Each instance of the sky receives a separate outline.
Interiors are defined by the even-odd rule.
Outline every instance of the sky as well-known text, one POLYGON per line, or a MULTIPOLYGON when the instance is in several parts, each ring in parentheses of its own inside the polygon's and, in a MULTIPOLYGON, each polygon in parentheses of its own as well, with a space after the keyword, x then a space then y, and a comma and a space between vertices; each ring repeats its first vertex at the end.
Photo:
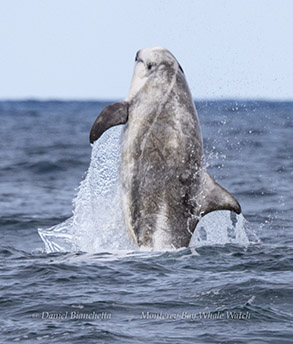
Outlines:
POLYGON ((287 0, 122 0, 0 0, 0 99, 66 99, 70 100, 89 99, 120 100, 127 96, 132 75, 136 51, 142 48, 156 46, 164 46, 174 54, 183 68, 194 99, 256 99, 293 100, 293 1, 287 0))

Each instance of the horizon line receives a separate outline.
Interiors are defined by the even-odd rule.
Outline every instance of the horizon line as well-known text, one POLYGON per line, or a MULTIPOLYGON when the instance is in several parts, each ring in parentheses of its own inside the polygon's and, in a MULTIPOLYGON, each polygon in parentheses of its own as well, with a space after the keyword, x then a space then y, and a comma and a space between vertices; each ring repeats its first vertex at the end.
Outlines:
MULTIPOLYGON (((23 97, 25 98, 19 97, 21 98, 0 98, 0 102, 101 102, 106 103, 123 101, 123 98, 83 98, 85 97, 77 98, 69 98, 63 97, 65 98, 51 97, 23 97)), ((248 97, 244 98, 240 97, 222 97, 220 98, 193 98, 193 101, 198 102, 219 102, 223 101, 244 102, 275 102, 280 103, 289 102, 293 102, 293 98, 285 98, 281 99, 273 98, 259 97, 252 98, 254 97, 248 97)))

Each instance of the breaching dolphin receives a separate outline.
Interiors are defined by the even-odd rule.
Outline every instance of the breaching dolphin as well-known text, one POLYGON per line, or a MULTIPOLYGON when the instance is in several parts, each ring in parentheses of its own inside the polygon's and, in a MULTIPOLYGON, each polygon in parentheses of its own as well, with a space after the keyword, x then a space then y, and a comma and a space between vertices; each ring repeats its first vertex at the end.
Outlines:
POLYGON ((122 152, 120 174, 122 206, 126 225, 135 243, 139 246, 143 246, 158 250, 168 248, 177 248, 188 246, 192 235, 201 217, 213 211, 220 210, 230 210, 238 214, 242 211, 239 204, 233 196, 210 177, 204 166, 203 145, 197 112, 182 68, 176 59, 167 49, 160 47, 141 49, 136 55, 134 72, 128 97, 123 101, 111 105, 105 108, 97 118, 92 127, 90 134, 90 143, 95 142, 108 128, 121 124, 125 124, 122 140, 122 152))

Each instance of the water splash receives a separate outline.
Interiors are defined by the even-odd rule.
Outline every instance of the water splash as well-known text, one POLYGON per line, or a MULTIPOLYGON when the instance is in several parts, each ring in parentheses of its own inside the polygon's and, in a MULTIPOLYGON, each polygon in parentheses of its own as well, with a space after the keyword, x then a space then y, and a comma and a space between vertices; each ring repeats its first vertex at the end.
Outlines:
MULTIPOLYGON (((112 128, 105 132, 99 140, 94 143, 89 167, 85 178, 80 184, 77 195, 73 201, 73 216, 60 224, 47 229, 39 229, 39 234, 45 244, 46 252, 65 252, 80 251, 93 253, 105 250, 109 252, 115 250, 137 250, 131 239, 125 226, 120 200, 119 177, 119 171, 121 152, 121 134, 124 127, 120 126, 112 128)), ((251 241, 246 221, 242 215, 237 216, 227 211, 218 211, 206 215, 198 224, 189 246, 198 247, 205 245, 228 244, 248 245, 251 241)))
POLYGON ((93 146, 90 164, 85 179, 81 182, 77 195, 73 201, 74 208, 72 217, 64 222, 48 229, 39 229, 39 233, 44 243, 47 252, 66 251, 73 251, 96 252, 105 249, 109 250, 124 249, 122 250, 135 249, 124 224, 120 202, 119 177, 119 166, 121 151, 120 136, 121 138, 122 126, 114 127, 105 132, 99 140, 95 142, 93 146))
POLYGON ((242 214, 238 215, 229 211, 217 211, 208 214, 199 221, 192 238, 189 246, 193 247, 210 246, 216 245, 235 244, 243 246, 247 246, 251 243, 258 242, 258 238, 256 237, 247 220, 243 216, 242 214))

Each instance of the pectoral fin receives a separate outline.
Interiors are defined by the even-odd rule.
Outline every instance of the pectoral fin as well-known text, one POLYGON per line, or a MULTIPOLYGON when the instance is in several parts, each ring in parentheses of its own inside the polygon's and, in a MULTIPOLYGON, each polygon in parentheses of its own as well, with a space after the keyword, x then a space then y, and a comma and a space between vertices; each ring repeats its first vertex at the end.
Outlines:
POLYGON ((229 210, 239 214, 241 213, 241 209, 240 205, 236 199, 226 190, 222 187, 206 172, 204 174, 203 192, 203 196, 201 204, 201 217, 213 211, 218 210, 229 210))
POLYGON ((90 143, 94 143, 105 131, 114 126, 127 123, 128 117, 128 102, 123 101, 116 103, 112 104, 103 109, 103 110, 97 118, 94 123, 91 129, 90 134, 90 143))

